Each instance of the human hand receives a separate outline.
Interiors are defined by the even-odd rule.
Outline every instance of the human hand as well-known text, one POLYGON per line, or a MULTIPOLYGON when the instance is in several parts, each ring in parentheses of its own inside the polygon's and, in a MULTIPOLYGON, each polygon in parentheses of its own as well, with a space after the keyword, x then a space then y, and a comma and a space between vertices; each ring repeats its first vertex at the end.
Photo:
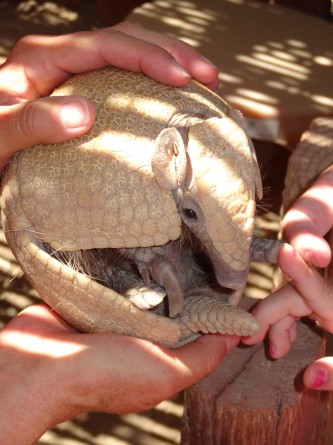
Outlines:
MULTIPOLYGON (((319 178, 300 198, 286 215, 283 221, 284 233, 286 237, 296 249, 298 253, 289 246, 284 246, 279 255, 279 265, 284 272, 293 282, 283 287, 258 304, 253 313, 262 326, 262 331, 258 336, 243 339, 246 344, 254 344, 262 340, 268 331, 270 346, 270 353, 273 358, 281 358, 289 351, 297 334, 297 326, 296 321, 301 317, 307 316, 318 321, 323 328, 333 333, 333 285, 329 279, 324 278, 314 266, 325 267, 329 264, 331 257, 331 250, 323 236, 333 227, 333 204, 332 200, 333 178, 333 167, 329 167, 319 178)), ((333 390, 333 357, 328 357, 317 361, 308 367, 304 375, 304 382, 307 387, 320 389, 333 390)))
POLYGON ((333 166, 330 166, 321 174, 316 182, 294 203, 292 207, 286 214, 282 222, 282 226, 284 237, 307 262, 321 268, 327 267, 331 259, 331 249, 324 237, 333 227, 333 166))
POLYGON ((111 334, 83 334, 78 332, 59 317, 46 305, 36 305, 25 310, 11 321, 0 333, 0 425, 2 445, 34 443, 51 426, 81 413, 95 410, 113 413, 138 412, 149 409, 199 380, 214 370, 227 352, 237 345, 239 337, 215 335, 204 335, 193 342, 179 349, 170 350, 141 339, 111 334))
MULTIPOLYGON (((319 322, 322 327, 333 334, 333 284, 321 276, 318 270, 308 265, 290 246, 286 244, 279 254, 279 264, 284 273, 291 278, 292 282, 281 288, 260 302, 253 310, 253 314, 263 329, 257 336, 243 338, 245 344, 255 344, 262 340, 268 331, 269 345, 269 353, 274 359, 279 359, 289 352, 297 335, 297 320, 306 316, 319 322)), ((311 364, 306 370, 303 377, 304 383, 307 387, 314 389, 333 390, 333 357, 326 357, 311 364)))
POLYGON ((244 339, 247 344, 255 344, 262 340, 268 331, 270 343, 270 353, 273 358, 280 358, 289 352, 297 334, 297 326, 296 321, 303 317, 307 316, 319 322, 323 328, 333 333, 333 285, 322 276, 317 269, 308 265, 296 251, 288 244, 281 249, 278 259, 282 271, 293 281, 274 292, 266 298, 259 302, 252 312, 262 328, 261 332, 255 336, 244 339))
POLYGON ((0 69, 0 172, 16 151, 38 143, 57 143, 81 135, 90 129, 94 120, 94 110, 91 103, 81 97, 53 97, 41 98, 50 94, 54 88, 67 79, 70 75, 110 65, 133 71, 141 72, 158 81, 174 86, 183 86, 193 78, 213 89, 218 85, 218 69, 187 44, 178 40, 150 31, 129 23, 123 23, 116 26, 95 31, 81 32, 59 36, 26 36, 16 44, 5 63, 0 69))

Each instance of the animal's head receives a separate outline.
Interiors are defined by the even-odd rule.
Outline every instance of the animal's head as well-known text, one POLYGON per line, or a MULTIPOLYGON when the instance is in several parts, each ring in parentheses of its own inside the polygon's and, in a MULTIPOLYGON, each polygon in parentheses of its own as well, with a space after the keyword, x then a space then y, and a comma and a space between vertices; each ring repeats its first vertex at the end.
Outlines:
POLYGON ((157 183, 163 188, 173 191, 182 220, 198 238, 213 264, 217 280, 223 286, 238 290, 245 284, 250 262, 250 246, 253 230, 255 211, 255 194, 261 197, 261 180, 252 144, 244 131, 234 120, 228 117, 220 118, 213 117, 190 126, 186 136, 173 127, 164 129, 156 139, 156 149, 152 162, 152 167, 157 183))

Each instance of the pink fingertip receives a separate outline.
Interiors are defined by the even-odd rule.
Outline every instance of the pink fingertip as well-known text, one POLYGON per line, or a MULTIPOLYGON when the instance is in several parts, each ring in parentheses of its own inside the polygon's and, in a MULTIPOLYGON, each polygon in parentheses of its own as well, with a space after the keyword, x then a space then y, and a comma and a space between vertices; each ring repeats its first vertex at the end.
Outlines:
POLYGON ((319 370, 315 372, 313 379, 311 383, 311 387, 315 389, 319 389, 319 388, 323 387, 326 382, 326 375, 325 371, 321 370, 319 370))

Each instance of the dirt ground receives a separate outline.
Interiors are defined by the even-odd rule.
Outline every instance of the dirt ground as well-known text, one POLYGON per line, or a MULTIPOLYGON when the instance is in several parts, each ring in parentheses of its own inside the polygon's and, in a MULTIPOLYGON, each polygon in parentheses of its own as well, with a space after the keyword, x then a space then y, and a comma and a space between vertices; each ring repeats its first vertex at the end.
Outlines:
MULTIPOLYGON (((119 416, 97 413, 86 414, 59 425, 47 433, 39 440, 38 444, 42 445, 107 445, 165 445, 178 444, 180 440, 181 419, 183 408, 183 394, 174 399, 164 402, 155 409, 139 415, 127 415, 119 416)), ((23 35, 33 33, 59 34, 101 26, 94 8, 94 2, 86 0, 57 2, 29 0, 19 1, 0 1, 0 62, 4 61, 8 52, 15 42, 23 35)), ((0 325, 4 325, 7 321, 25 307, 38 301, 38 297, 25 280, 22 273, 6 243, 3 233, 0 234, 0 325)), ((247 293, 262 296, 268 294, 271 284, 271 270, 263 267, 254 271, 254 278, 250 279, 247 293)), ((269 215, 265 222, 267 229, 276 230, 276 217, 269 215)))

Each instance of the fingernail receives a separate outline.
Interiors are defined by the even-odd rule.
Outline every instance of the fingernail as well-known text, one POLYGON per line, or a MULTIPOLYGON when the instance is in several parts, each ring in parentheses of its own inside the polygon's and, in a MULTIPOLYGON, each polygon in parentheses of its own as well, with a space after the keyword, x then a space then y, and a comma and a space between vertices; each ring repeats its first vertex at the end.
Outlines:
POLYGON ((191 78, 191 75, 187 72, 183 66, 179 64, 176 60, 173 60, 173 63, 181 73, 183 75, 186 77, 191 78))
POLYGON ((209 59, 202 55, 201 54, 201 59, 206 63, 215 69, 219 71, 219 68, 209 59))
POLYGON ((90 122, 90 112, 86 101, 82 99, 72 99, 69 101, 64 103, 61 108, 60 113, 60 117, 61 121, 66 128, 72 129, 82 127, 88 125, 90 122))
POLYGON ((326 377, 326 372, 322 370, 317 370, 314 375, 311 386, 315 389, 321 388, 326 382, 327 376, 326 377))

